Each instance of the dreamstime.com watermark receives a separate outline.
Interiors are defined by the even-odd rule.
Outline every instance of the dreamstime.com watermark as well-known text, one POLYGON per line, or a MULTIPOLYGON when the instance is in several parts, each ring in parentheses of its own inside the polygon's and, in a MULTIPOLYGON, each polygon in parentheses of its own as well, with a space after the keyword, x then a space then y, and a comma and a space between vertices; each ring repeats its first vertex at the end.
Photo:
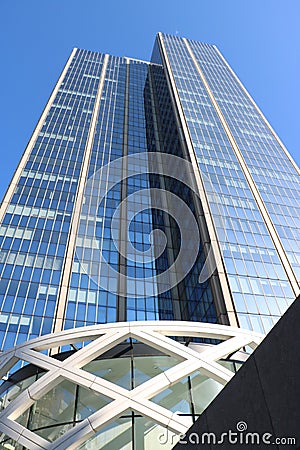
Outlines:
POLYGON ((251 431, 247 431, 249 427, 245 421, 239 421, 236 425, 236 430, 229 430, 218 435, 212 432, 205 432, 201 434, 196 432, 189 433, 188 435, 184 434, 178 435, 167 430, 158 435, 158 441, 161 446, 166 445, 175 445, 176 443, 198 445, 222 445, 226 444, 233 445, 270 445, 274 444, 281 445, 296 445, 296 437, 274 437, 270 432, 260 433, 251 431))

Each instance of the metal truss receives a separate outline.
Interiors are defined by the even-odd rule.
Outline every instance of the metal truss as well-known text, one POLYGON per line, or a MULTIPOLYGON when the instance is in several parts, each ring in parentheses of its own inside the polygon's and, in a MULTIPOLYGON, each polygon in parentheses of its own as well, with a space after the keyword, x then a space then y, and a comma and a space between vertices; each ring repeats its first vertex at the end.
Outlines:
POLYGON ((43 336, 20 345, 0 356, 0 376, 4 376, 18 361, 25 361, 45 370, 45 374, 33 383, 3 409, 0 414, 0 431, 15 441, 31 450, 54 449, 61 450, 74 449, 119 417, 127 410, 130 409, 175 433, 186 433, 191 424, 189 420, 154 403, 151 398, 188 376, 198 371, 224 385, 231 379, 234 374, 217 362, 246 346, 255 349, 264 337, 260 334, 233 327, 207 323, 171 321, 150 321, 148 322, 137 322, 115 323, 73 329, 43 336), (82 421, 53 442, 48 441, 18 423, 16 419, 64 379, 110 398, 111 402, 82 421), (126 389, 82 369, 87 364, 128 338, 132 338, 160 351, 166 355, 175 357, 181 361, 175 366, 168 369, 131 390, 126 389), (217 339, 222 342, 216 345, 202 347, 201 353, 171 338, 171 337, 191 337, 217 339), (61 362, 41 352, 47 350, 58 351, 59 347, 78 342, 87 342, 82 348, 61 362))

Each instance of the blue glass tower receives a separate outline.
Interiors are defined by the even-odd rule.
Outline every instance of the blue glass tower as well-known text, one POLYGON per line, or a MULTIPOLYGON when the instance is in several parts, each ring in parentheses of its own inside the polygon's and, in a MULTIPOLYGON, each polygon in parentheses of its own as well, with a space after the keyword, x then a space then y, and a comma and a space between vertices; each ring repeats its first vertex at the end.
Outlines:
POLYGON ((207 44, 158 33, 152 59, 163 65, 189 152, 189 156, 200 171, 200 188, 205 190, 201 200, 208 210, 206 216, 211 242, 215 239, 219 242, 214 254, 220 251, 222 262, 219 272, 223 293, 232 301, 227 303, 227 311, 232 308, 239 325, 262 332, 268 331, 299 292, 299 191, 299 169, 270 125, 216 47, 207 44), (220 210, 214 211, 213 190, 224 207, 221 213, 225 219, 219 227, 220 210), (213 226, 209 225, 212 219, 213 226))
POLYGON ((1 205, 0 216, 0 314, 1 348, 6 349, 37 336, 75 327, 111 322, 159 319, 201 321, 235 325, 264 333, 270 329, 299 293, 299 170, 279 139, 215 46, 158 33, 150 63, 78 49, 73 50, 28 144, 1 205))

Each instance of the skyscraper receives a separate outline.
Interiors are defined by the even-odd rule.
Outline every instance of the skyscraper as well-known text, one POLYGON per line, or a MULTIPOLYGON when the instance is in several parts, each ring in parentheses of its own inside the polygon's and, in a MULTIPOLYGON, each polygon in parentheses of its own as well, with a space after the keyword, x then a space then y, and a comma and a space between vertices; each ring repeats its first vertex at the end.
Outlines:
MULTIPOLYGON (((1 348, 7 349, 42 335, 98 324, 152 320, 207 322, 234 326, 266 334, 299 293, 300 256, 299 241, 299 170, 278 137, 215 46, 158 33, 150 62, 76 49, 72 51, 21 159, 1 206, 0 304, 1 348)), ((55 350, 70 351, 68 343, 60 343, 55 350)))

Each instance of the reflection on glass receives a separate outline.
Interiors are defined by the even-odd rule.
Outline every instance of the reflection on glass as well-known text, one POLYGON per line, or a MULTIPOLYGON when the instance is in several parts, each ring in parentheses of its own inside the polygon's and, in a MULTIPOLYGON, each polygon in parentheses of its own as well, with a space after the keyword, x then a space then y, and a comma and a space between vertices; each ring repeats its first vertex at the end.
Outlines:
POLYGON ((92 391, 79 386, 77 391, 76 414, 76 420, 79 421, 83 420, 98 410, 110 403, 111 399, 103 395, 101 395, 92 391))
POLYGON ((92 361, 83 367, 83 370, 105 379, 106 380, 114 383, 124 388, 129 390, 131 387, 131 363, 130 358, 115 358, 117 359, 101 360, 96 360, 92 361))
POLYGON ((151 399, 155 403, 168 409, 174 412, 187 414, 191 414, 191 399, 188 378, 184 378, 181 382, 175 384, 169 388, 160 393, 151 399))
POLYGON ((8 406, 8 404, 21 394, 26 388, 33 384, 33 382, 37 379, 35 374, 34 376, 30 377, 15 384, 10 386, 5 392, 1 394, 0 401, 0 411, 6 407, 8 406))
POLYGON ((134 384, 135 387, 143 383, 177 364, 181 361, 173 357, 167 356, 147 356, 145 357, 135 357, 133 360, 134 384))
POLYGON ((1 434, 0 437, 0 450, 27 450, 27 448, 26 448, 10 438, 6 435, 5 434, 1 434))
POLYGON ((233 361, 225 360, 219 360, 218 363, 227 369, 233 372, 237 371, 235 370, 235 366, 233 361))
POLYGON ((22 425, 26 426, 40 436, 52 442, 69 430, 71 428, 75 426, 76 422, 81 421, 109 403, 111 399, 65 380, 47 393, 47 394, 33 404, 33 406, 23 413, 16 421, 22 425))
POLYGON ((223 388, 222 384, 221 384, 214 380, 207 377, 198 372, 191 376, 192 396, 194 406, 195 414, 201 414, 216 396, 223 388))
POLYGON ((165 428, 157 424, 149 419, 139 416, 141 417, 135 417, 134 422, 134 436, 135 450, 156 450, 160 448, 167 450, 171 450, 178 441, 180 437, 170 432, 165 428))
POLYGON ((53 441, 73 426, 75 402, 76 385, 66 380, 65 380, 47 393, 44 397, 36 401, 30 410, 28 410, 16 420, 20 423, 24 422, 24 417, 29 418, 29 411, 31 420, 30 420, 28 425, 31 430, 36 432, 39 435, 51 441, 53 441), (61 424, 67 424, 62 426, 61 424))
POLYGON ((132 415, 129 409, 124 414, 125 417, 121 417, 116 420, 100 431, 94 436, 78 447, 76 450, 133 450, 132 437, 132 415))

